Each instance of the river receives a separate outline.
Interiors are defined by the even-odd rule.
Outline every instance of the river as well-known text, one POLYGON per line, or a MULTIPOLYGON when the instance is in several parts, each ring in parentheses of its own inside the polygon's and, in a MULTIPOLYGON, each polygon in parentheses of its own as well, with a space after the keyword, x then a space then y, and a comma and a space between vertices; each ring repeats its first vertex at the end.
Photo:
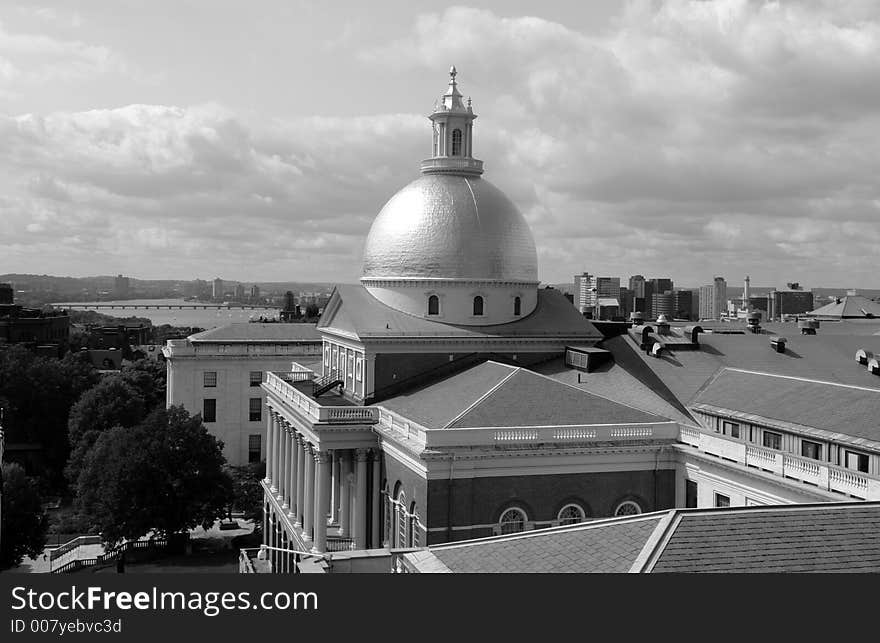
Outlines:
POLYGON ((208 329, 239 322, 245 322, 262 317, 269 319, 277 319, 279 311, 273 308, 240 309, 234 308, 202 309, 132 308, 132 306, 157 306, 198 305, 198 302, 189 302, 182 299, 139 299, 137 300, 89 302, 66 302, 51 304, 59 308, 72 305, 83 306, 103 306, 95 311, 101 314, 117 317, 136 317, 147 318, 156 326, 164 324, 186 327, 196 327, 208 329), (113 306, 126 305, 125 309, 113 306))

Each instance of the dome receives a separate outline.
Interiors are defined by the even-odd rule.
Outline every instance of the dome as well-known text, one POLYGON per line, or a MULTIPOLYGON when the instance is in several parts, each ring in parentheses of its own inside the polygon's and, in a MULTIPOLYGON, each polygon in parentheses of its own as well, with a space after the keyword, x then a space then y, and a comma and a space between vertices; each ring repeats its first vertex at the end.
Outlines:
POLYGON ((387 202, 374 221, 365 244, 363 270, 363 279, 439 279, 526 282, 538 282, 536 247, 529 226, 514 204, 501 190, 480 177, 437 173, 423 175, 400 190, 387 202))

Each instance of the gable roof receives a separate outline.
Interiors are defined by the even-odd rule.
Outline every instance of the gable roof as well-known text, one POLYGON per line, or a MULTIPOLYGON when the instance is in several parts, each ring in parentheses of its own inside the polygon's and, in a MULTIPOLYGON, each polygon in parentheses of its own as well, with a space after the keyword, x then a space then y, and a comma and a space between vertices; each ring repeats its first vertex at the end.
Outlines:
POLYGON ((540 338, 582 341, 602 338, 601 334, 576 310, 560 291, 552 289, 538 289, 537 307, 532 313, 517 321, 487 326, 471 326, 455 325, 416 316, 393 309, 370 295, 364 286, 341 284, 336 287, 318 324, 318 330, 355 338, 436 337, 484 338, 489 339, 497 337, 540 338))
POLYGON ((805 314, 815 317, 828 317, 845 319, 852 318, 880 317, 880 302, 874 301, 862 296, 854 295, 849 295, 805 314))
POLYGON ((190 336, 189 341, 193 343, 272 343, 321 342, 321 335, 317 330, 315 325, 307 323, 274 323, 236 323, 204 331, 190 336))
POLYGON ((730 410, 770 419, 876 441, 880 440, 880 389, 859 387, 828 382, 735 369, 725 368, 698 393, 691 405, 694 409, 730 410))
POLYGON ((842 502, 811 504, 698 509, 674 509, 635 516, 608 519, 434 546, 418 552, 404 554, 405 561, 417 571, 465 573, 478 572, 630 572, 653 573, 676 572, 880 572, 880 502, 842 502))
POLYGON ((667 418, 657 416, 595 394, 577 388, 523 368, 504 365, 493 361, 488 361, 457 374, 416 390, 384 400, 380 405, 427 428, 442 429, 493 427, 558 426, 596 424, 621 424, 667 422, 667 418))

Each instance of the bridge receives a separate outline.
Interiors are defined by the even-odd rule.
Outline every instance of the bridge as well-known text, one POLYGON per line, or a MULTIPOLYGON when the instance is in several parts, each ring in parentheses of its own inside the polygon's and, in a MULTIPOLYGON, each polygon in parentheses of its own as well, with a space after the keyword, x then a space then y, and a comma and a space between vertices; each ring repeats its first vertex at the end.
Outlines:
POLYGON ((281 310, 282 306, 271 305, 227 304, 205 304, 201 303, 187 304, 108 304, 53 304, 51 305, 62 309, 79 310, 103 310, 107 309, 122 310, 192 310, 196 309, 207 310, 219 309, 252 310, 281 310))

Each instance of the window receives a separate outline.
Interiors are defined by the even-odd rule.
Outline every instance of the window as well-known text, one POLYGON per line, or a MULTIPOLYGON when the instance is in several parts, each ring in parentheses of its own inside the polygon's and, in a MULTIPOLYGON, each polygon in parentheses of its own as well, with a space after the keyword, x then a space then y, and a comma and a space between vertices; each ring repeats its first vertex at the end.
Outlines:
POLYGON ((461 156, 462 133, 460 129, 455 129, 452 133, 452 156, 461 156))
POLYGON ((515 297, 514 300, 514 315, 517 316, 521 315, 521 298, 519 297, 515 297))
POLYGON ((408 547, 409 523, 406 508, 406 500, 404 491, 401 489, 398 495, 395 507, 397 528, 396 543, 396 547, 408 547))
POLYGON ((261 414, 262 404, 262 398, 249 398, 249 421, 260 421, 262 418, 261 414))
POLYGON ((774 449, 779 450, 781 449, 781 442, 782 438, 781 434, 779 434, 767 431, 764 431, 763 436, 763 446, 774 449))
POLYGON ((805 440, 802 440, 801 447, 802 456, 817 460, 821 460, 822 448, 821 444, 805 440))
POLYGON ((715 493, 715 507, 730 507, 730 498, 727 496, 719 493, 715 493))
POLYGON ((868 474, 869 466, 868 455, 847 450, 845 453, 846 458, 845 465, 847 468, 868 474))
POLYGON ((526 512, 519 508, 513 507, 504 511, 501 515, 499 521, 501 532, 503 534, 514 533, 524 531, 527 518, 526 512))
POLYGON ((216 422, 216 399, 203 399, 203 411, 202 416, 203 422, 216 422))
POLYGON ((473 302, 473 316, 482 316, 484 308, 484 301, 482 296, 475 296, 473 302))
POLYGON ((697 482, 690 480, 685 480, 685 499, 687 508, 694 508, 698 507, 698 486, 697 482))
POLYGON ((203 387, 217 387, 217 372, 213 372, 205 371, 203 374, 203 387))
POLYGON ((261 461, 261 440, 262 436, 259 434, 251 434, 248 439, 248 463, 256 463, 261 461))
POLYGON ((249 387, 259 387, 262 382, 262 371, 251 371, 249 377, 249 387))
POLYGON ((726 435, 730 435, 731 437, 738 438, 740 437, 740 428, 739 424, 727 421, 723 421, 722 426, 722 433, 726 435))
POLYGON ((362 381, 363 377, 363 357, 356 357, 356 381, 362 381))
POLYGON ((639 504, 633 501, 628 500, 620 503, 614 511, 614 516, 624 516, 641 514, 642 510, 639 504))
POLYGON ((560 525, 564 525, 573 524, 581 522, 586 518, 586 514, 583 508, 579 505, 575 503, 571 503, 565 505, 559 512, 557 517, 560 525))
POLYGON ((439 297, 436 295, 431 295, 428 299, 428 315, 439 315, 439 297))

